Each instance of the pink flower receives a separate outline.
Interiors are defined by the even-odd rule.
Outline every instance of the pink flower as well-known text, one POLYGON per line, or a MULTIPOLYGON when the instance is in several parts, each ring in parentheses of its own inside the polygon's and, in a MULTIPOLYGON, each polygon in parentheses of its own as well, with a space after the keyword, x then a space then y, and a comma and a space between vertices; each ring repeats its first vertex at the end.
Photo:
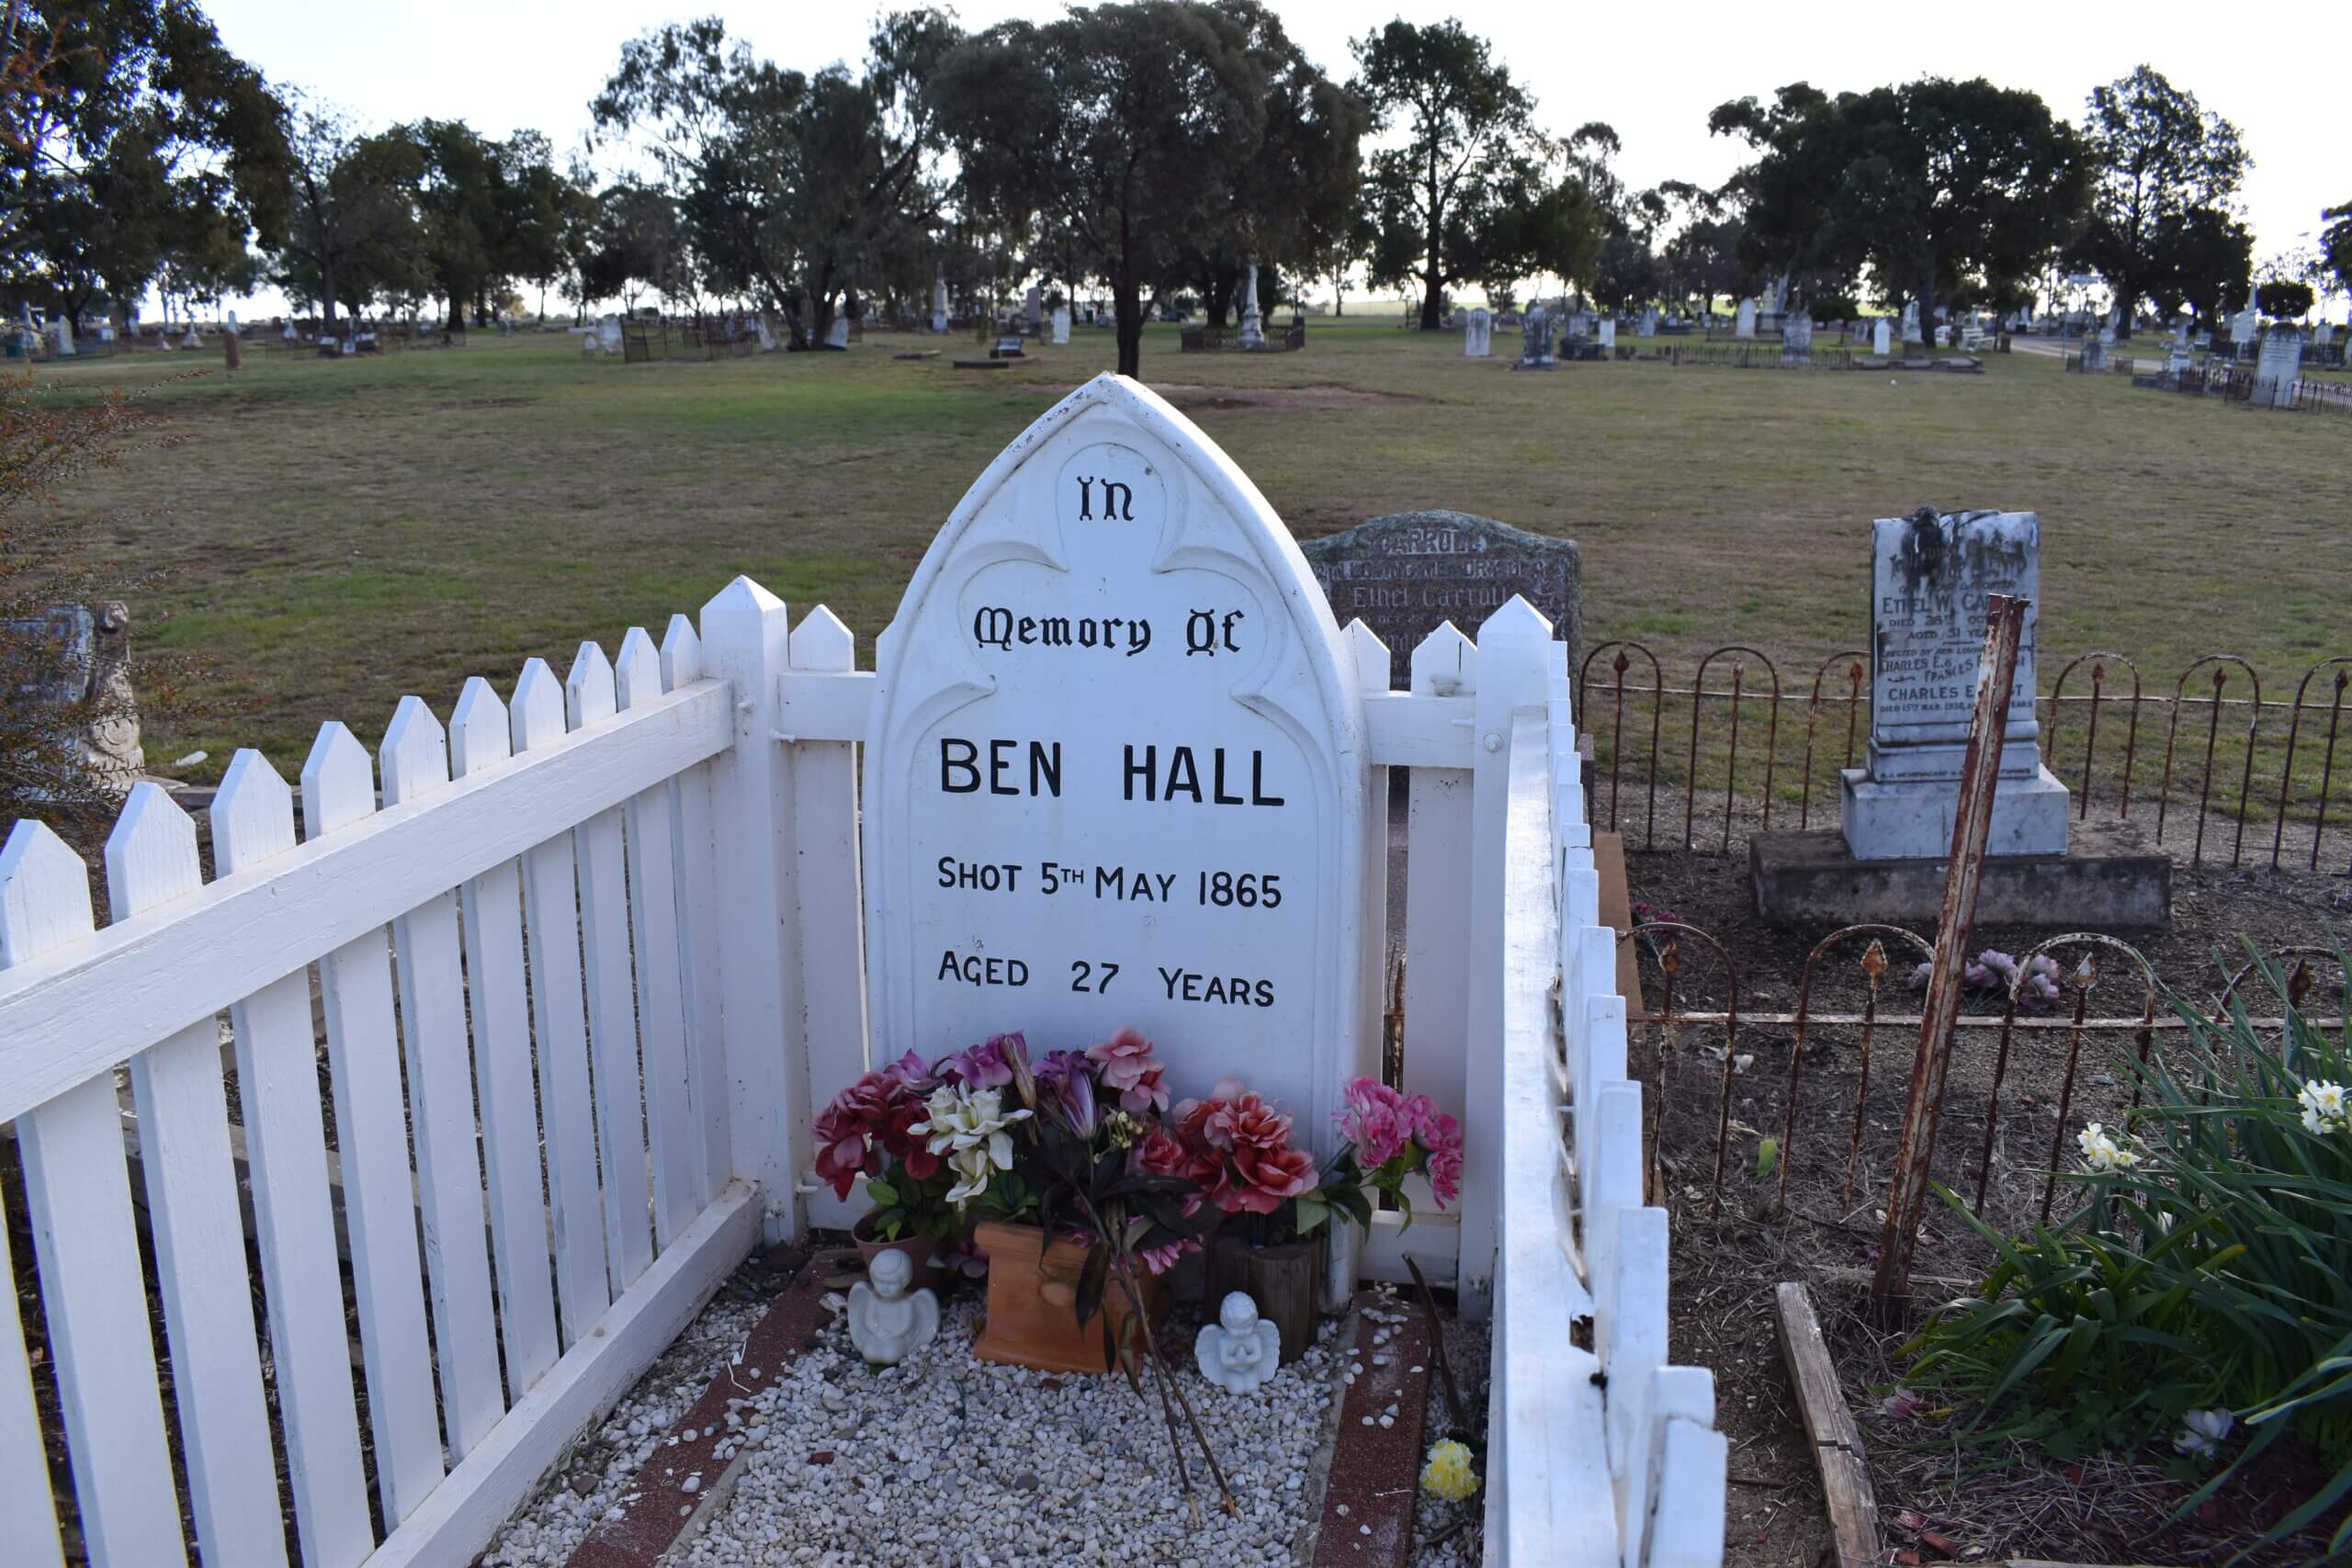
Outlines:
POLYGON ((1218 1079, 1207 1100, 1188 1100, 1176 1106, 1179 1135, 1190 1141, 1228 1150, 1233 1146, 1234 1102, 1243 1098, 1247 1092, 1238 1079, 1229 1077, 1218 1079))
POLYGON ((1150 1273, 1156 1276, 1164 1273, 1186 1255, 1203 1250, 1203 1244, 1198 1238, 1185 1237, 1158 1248, 1137 1248, 1137 1254, 1150 1273))
POLYGON ((1433 1150, 1429 1155, 1429 1174, 1436 1204, 1442 1212, 1459 1196, 1464 1157, 1457 1145, 1433 1150))
POLYGON ((1358 1077, 1346 1085, 1343 1108, 1333 1116, 1341 1136, 1355 1146, 1360 1166, 1367 1172, 1375 1171, 1401 1152, 1415 1130, 1408 1103, 1398 1092, 1368 1077, 1358 1077))
POLYGON ((1120 1108, 1131 1113, 1167 1109, 1170 1098, 1161 1080, 1165 1065, 1154 1054, 1154 1046, 1133 1028, 1122 1028, 1109 1041, 1090 1046, 1085 1055, 1100 1066, 1102 1085, 1118 1091, 1120 1108))
POLYGON ((1312 1156, 1307 1152, 1284 1145, 1267 1149, 1245 1145, 1236 1150, 1235 1164, 1242 1183, 1217 1196, 1219 1206, 1230 1213, 1271 1213, 1284 1201, 1314 1190, 1317 1173, 1312 1156))
POLYGON ((1012 1083, 1014 1076, 1008 1055, 1007 1041, 1016 1049, 1023 1043, 1022 1034, 991 1036, 988 1041, 946 1056, 936 1066, 936 1077, 951 1077, 974 1089, 1003 1087, 1012 1083))

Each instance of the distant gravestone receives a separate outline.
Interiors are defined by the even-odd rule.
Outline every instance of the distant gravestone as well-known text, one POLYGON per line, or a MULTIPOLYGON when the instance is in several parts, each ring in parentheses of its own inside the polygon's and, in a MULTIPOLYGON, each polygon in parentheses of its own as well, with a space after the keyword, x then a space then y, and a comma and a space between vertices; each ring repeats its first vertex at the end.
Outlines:
POLYGON ((1921 332, 1918 302, 1915 299, 1906 303, 1900 321, 1900 328, 1903 343, 1906 347, 1914 343, 1925 344, 1921 332))
POLYGON ((827 331, 826 342, 828 348, 847 349, 850 342, 850 321, 844 313, 832 317, 827 331))
POLYGON ((1617 322, 1615 316, 1611 314, 1602 317, 1600 321, 1598 330, 1598 341, 1601 349, 1613 351, 1616 343, 1617 322))
POLYGON ((71 323, 68 318, 61 314, 52 318, 49 324, 52 351, 59 357, 75 356, 77 352, 71 323))
POLYGON ((1056 305, 1051 313, 1051 342, 1056 345, 1067 345, 1069 342, 1071 327, 1071 313, 1069 305, 1056 305))
POLYGON ((2108 368, 2108 344, 2102 333, 2095 333, 2086 337, 2081 360, 2082 370, 2086 373, 2104 373, 2108 368))
POLYGON ((1888 356, 1891 353, 1891 333, 1889 323, 1885 318, 1880 317, 1873 322, 1871 343, 1872 352, 1878 356, 1888 356))
POLYGON ((2303 344, 2301 331, 2288 322, 2275 322, 2262 337, 2254 372, 2250 403, 2256 408, 2293 409, 2299 383, 2303 344))
POLYGON ((1489 357, 1491 354, 1491 338, 1492 320, 1489 312, 1484 306, 1468 311, 1464 328, 1464 355, 1470 357, 1489 357))
POLYGON ((1491 519, 1453 511, 1431 510, 1382 516, 1303 546, 1304 554, 1340 624, 1361 617, 1391 650, 1393 682, 1402 689, 1413 648, 1447 620, 1468 636, 1517 593, 1546 617, 1567 647, 1568 669, 1577 671, 1580 637, 1580 553, 1574 540, 1534 535, 1491 519))
POLYGON ((1033 285, 1027 288, 1024 299, 1023 314, 1026 332, 1031 335, 1036 335, 1041 329, 1043 319, 1042 290, 1040 287, 1033 285))
POLYGON ((2037 602, 2027 612, 2008 711, 1987 852, 1996 855, 2063 854, 2066 848, 2066 789, 2040 762, 2035 702, 2039 597, 2039 523, 2036 513, 1983 511, 1939 514, 1927 508, 1911 517, 1876 520, 1872 528, 1871 728, 1865 767, 1843 770, 1843 827, 1848 847, 1860 860, 1935 858, 1948 855, 1992 595, 2006 595, 2037 602))
POLYGON ((1656 337, 1658 324, 1658 313, 1655 306, 1645 307, 1636 329, 1637 337, 1649 338, 1656 337))
POLYGON ((1734 336, 1739 339, 1753 339, 1756 334, 1758 310, 1754 299, 1742 299, 1738 305, 1735 322, 1734 336))
POLYGON ((1370 1049, 1361 970, 1368 749, 1352 649, 1321 602, 1291 534, 1248 478, 1178 411, 1137 383, 1105 374, 1078 389, 1014 440, 964 496, 926 554, 878 648, 861 797, 872 1034, 930 1056, 1019 1027, 1035 1051, 1106 1039, 1124 1024, 1163 1044, 1171 1094, 1197 1097, 1227 1074, 1300 1113, 1302 1136, 1328 1154, 1329 1125, 1306 1108, 1332 1105, 1370 1049))
POLYGON ((930 330, 935 334, 947 333, 948 329, 949 301, 947 288, 943 276, 935 273, 930 316, 930 330))
POLYGON ((1784 365, 1810 365, 1814 324, 1807 310, 1800 310, 1784 317, 1781 324, 1782 361, 1784 365))
POLYGON ((1553 321, 1547 308, 1539 303, 1530 309, 1521 322, 1522 352, 1519 364, 1519 368, 1547 369, 1555 364, 1553 331, 1553 321))

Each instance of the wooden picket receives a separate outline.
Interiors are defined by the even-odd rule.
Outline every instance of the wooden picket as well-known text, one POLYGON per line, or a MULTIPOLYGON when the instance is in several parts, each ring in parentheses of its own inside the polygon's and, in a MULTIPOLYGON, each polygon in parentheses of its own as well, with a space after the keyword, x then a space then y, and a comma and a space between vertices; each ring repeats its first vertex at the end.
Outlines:
MULTIPOLYGON (((238 752, 211 810, 217 876, 202 881, 193 823, 154 785, 132 792, 107 851, 113 925, 93 933, 82 863, 45 829, 21 823, 0 852, 0 1036, 40 1043, 0 1058, 0 1120, 17 1122, 77 1507, 94 1562, 283 1563, 274 1414, 303 1564, 459 1562, 478 1552, 570 1439, 616 1399, 754 1243, 857 1213, 809 1181, 814 1109, 890 1049, 867 1036, 856 767, 875 691, 846 626, 821 606, 801 616, 740 578, 693 617, 578 650, 566 679, 530 660, 510 696, 469 680, 444 727, 420 698, 402 699, 375 758, 340 724, 322 728, 300 777, 306 842, 296 845, 292 792, 257 752, 238 752), (138 1256, 115 1071, 127 1065, 194 1529, 184 1537, 138 1256), (214 1014, 227 1010, 235 1048, 276 1405, 264 1394, 214 1014), (334 1223, 339 1180, 371 1431, 364 1463, 334 1223), (309 988, 317 964, 336 1140, 328 1155, 309 988)), ((1346 629, 1374 799, 1363 840, 1363 1073, 1387 1005, 1387 769, 1408 768, 1402 1084, 1462 1113, 1468 1153, 1461 1203, 1440 1214, 1419 1191, 1410 1232, 1385 1215, 1342 1273, 1397 1278, 1408 1256, 1495 1318, 1487 1546, 1501 1562, 1706 1564, 1721 1561, 1724 1451, 1709 1373, 1667 1365, 1667 1216, 1641 1203, 1642 1089, 1625 1075, 1625 1018, 1586 822, 1564 649, 1517 599, 1469 636, 1444 625, 1410 651, 1411 691, 1386 689, 1393 651, 1359 623, 1346 629)), ((62 1556, 15 1302, 0 1308, 0 1560, 53 1564, 62 1556)))

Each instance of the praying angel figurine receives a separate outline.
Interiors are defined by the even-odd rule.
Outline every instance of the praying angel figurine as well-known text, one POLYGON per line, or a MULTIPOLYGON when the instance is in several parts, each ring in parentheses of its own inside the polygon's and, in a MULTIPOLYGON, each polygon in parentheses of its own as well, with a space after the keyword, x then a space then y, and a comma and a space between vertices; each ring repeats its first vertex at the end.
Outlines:
POLYGON ((935 1293, 928 1288, 908 1292, 913 1266, 905 1253, 892 1249, 876 1253, 868 1265, 868 1280, 851 1288, 846 1316, 850 1336, 857 1350, 868 1362, 878 1365, 896 1365, 936 1335, 941 1318, 935 1293))
POLYGON ((1195 1340, 1196 1359, 1203 1376, 1231 1393, 1249 1393, 1272 1378, 1279 1368, 1280 1331, 1274 1323, 1261 1319, 1253 1299, 1244 1292, 1227 1292, 1220 1306, 1219 1323, 1204 1326, 1195 1340))

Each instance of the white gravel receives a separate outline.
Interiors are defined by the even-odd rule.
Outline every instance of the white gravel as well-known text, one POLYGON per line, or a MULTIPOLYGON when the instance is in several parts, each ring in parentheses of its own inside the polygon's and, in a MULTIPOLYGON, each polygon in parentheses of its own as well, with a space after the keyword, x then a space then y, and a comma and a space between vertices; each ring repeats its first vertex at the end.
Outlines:
POLYGON ((591 1528, 619 1504, 642 1462, 662 1445, 671 1428, 698 1399, 715 1373, 735 1353, 772 1303, 729 1288, 712 1300, 621 1401, 603 1424, 584 1438, 544 1485, 538 1497, 512 1520, 479 1562, 481 1568, 551 1568, 565 1562, 591 1528))
MULTIPOLYGON (((1148 1377, 1140 1401, 1123 1376, 1057 1375, 981 1362, 969 1354, 979 1303, 968 1294, 947 1304, 940 1337, 898 1369, 869 1369, 855 1353, 838 1317, 811 1349, 738 1409, 746 1465, 729 1497, 671 1561, 710 1568, 797 1563, 841 1568, 1009 1568, 1015 1564, 1136 1563, 1196 1568, 1290 1563, 1305 1531, 1332 1397, 1340 1318, 1324 1322, 1317 1345, 1254 1394, 1232 1395, 1206 1382, 1190 1364, 1195 1317, 1180 1308, 1166 1329, 1183 1388, 1225 1470, 1239 1511, 1226 1517, 1188 1432, 1185 1448, 1203 1516, 1197 1528, 1188 1518, 1158 1399, 1148 1377)), ((637 1468, 758 1320, 759 1307, 713 1304, 616 1408, 590 1449, 503 1532, 483 1568, 560 1564, 596 1520, 619 1504, 637 1468)))
MULTIPOLYGON (((1413 1549, 1409 1559, 1412 1568, 1451 1568, 1481 1561, 1483 1493, 1456 1504, 1422 1493, 1416 1511, 1413 1549), (1467 1517, 1467 1528, 1453 1529, 1467 1517)), ((1483 1475, 1489 1378, 1490 1325, 1484 1323, 1470 1324, 1448 1315, 1442 1320, 1446 1351, 1465 1410, 1483 1475)), ((1430 1363, 1424 1435, 1425 1449, 1447 1435, 1453 1421, 1436 1365, 1430 1363)))
POLYGON ((1180 1313, 1168 1325, 1171 1352, 1181 1348, 1179 1377, 1233 1487, 1238 1517, 1222 1515, 1196 1449, 1186 1450, 1204 1515, 1196 1529, 1187 1515, 1156 1393, 1139 1401, 1123 1376, 1053 1375, 978 1361, 968 1352, 978 1303, 967 1298, 950 1306, 939 1338, 899 1368, 871 1371, 855 1355, 838 1323, 757 1405, 768 1429, 728 1503, 681 1556, 694 1565, 919 1565, 922 1568, 1009 1568, 1009 1564, 1146 1563, 1184 1568, 1290 1562, 1306 1519, 1316 1455, 1329 1413, 1336 1323, 1326 1325, 1321 1343, 1254 1394, 1233 1396, 1207 1383, 1188 1363, 1193 1320, 1180 1313))

